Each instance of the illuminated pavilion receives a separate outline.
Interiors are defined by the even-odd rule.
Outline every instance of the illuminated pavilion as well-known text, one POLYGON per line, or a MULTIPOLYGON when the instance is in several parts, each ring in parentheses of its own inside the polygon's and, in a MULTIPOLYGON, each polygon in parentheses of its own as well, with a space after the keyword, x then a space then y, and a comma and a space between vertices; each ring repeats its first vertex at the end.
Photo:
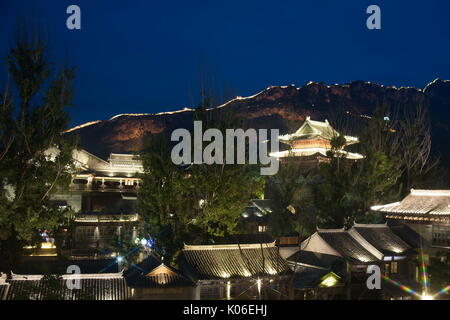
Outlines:
MULTIPOLYGON (((297 160, 301 160, 301 166, 311 168, 316 167, 318 163, 328 161, 328 152, 331 151, 332 147, 331 143, 333 138, 339 137, 340 133, 333 128, 327 120, 323 122, 313 120, 308 116, 300 128, 294 133, 280 136, 279 141, 289 146, 288 150, 271 153, 271 155, 278 158, 282 161, 284 161, 288 158, 293 158, 297 160)), ((357 137, 349 136, 343 136, 345 140, 344 146, 340 150, 336 151, 345 158, 351 160, 358 160, 363 158, 363 156, 357 153, 348 152, 344 150, 347 146, 358 143, 359 141, 357 137)))

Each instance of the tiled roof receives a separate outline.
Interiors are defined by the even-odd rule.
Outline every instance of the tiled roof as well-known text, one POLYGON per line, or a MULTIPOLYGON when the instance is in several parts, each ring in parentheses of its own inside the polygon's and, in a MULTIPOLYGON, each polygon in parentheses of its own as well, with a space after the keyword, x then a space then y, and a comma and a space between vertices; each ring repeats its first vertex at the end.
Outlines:
POLYGON ((273 237, 267 234, 263 233, 259 233, 257 234, 242 234, 232 235, 222 240, 218 241, 217 240, 217 244, 224 243, 224 244, 232 242, 234 243, 247 244, 258 244, 263 243, 263 247, 274 242, 275 240, 273 237))
POLYGON ((67 286, 66 279, 62 279, 56 284, 41 280, 41 276, 31 276, 15 275, 9 281, 10 287, 6 296, 6 300, 20 300, 25 299, 42 300, 47 298, 70 300, 80 299, 93 300, 128 300, 131 296, 131 289, 126 284, 125 280, 121 274, 113 274, 93 275, 83 274, 81 280, 81 290, 70 290, 67 286))
POLYGON ((66 260, 62 261, 58 260, 46 260, 30 259, 20 264, 12 271, 17 274, 62 274, 66 273, 68 266, 73 265, 79 266, 82 274, 107 273, 116 273, 120 271, 117 263, 115 259, 86 259, 66 260), (39 260, 39 264, 35 262, 39 260))
POLYGON ((240 247, 236 244, 230 245, 196 246, 186 246, 182 252, 181 259, 183 267, 197 280, 243 278, 258 275, 264 275, 289 274, 290 270, 285 260, 279 255, 278 250, 273 243, 271 244, 253 244, 245 244, 240 247))
POLYGON ((407 225, 402 223, 397 223, 394 221, 388 221, 388 224, 390 228, 394 233, 411 247, 416 249, 418 248, 422 248, 425 244, 426 246, 426 240, 421 237, 417 232, 412 229, 407 225))
POLYGON ((416 190, 412 189, 410 194, 403 199, 402 201, 394 203, 372 207, 372 210, 385 213, 401 215, 436 217, 450 217, 450 190, 416 190))
POLYGON ((272 212, 272 208, 273 204, 271 199, 252 199, 251 202, 251 204, 259 209, 263 212, 265 213, 269 213, 272 212))
MULTIPOLYGON (((323 148, 307 148, 303 149, 295 149, 277 152, 271 153, 271 155, 282 158, 291 156, 300 157, 310 157, 315 156, 313 157, 321 156, 328 157, 328 153, 329 149, 323 148)), ((349 152, 343 150, 339 150, 334 152, 349 159, 357 160, 355 159, 362 159, 363 157, 361 154, 349 152)))
POLYGON ((319 230, 318 233, 322 239, 326 241, 330 246, 340 253, 343 257, 357 260, 361 262, 372 262, 380 260, 366 249, 353 237, 345 230, 319 230))
POLYGON ((129 270, 125 272, 125 276, 128 286, 133 287, 160 288, 185 287, 191 287, 196 285, 194 283, 183 275, 177 270, 162 263, 157 257, 151 255, 139 264, 131 266, 129 270))
MULTIPOLYGON (((281 136, 278 138, 282 141, 288 141, 294 139, 306 139, 314 137, 321 137, 325 139, 330 140, 336 137, 340 134, 331 126, 327 120, 323 122, 311 120, 310 117, 307 117, 301 127, 294 133, 281 136)), ((344 136, 348 144, 353 143, 357 143, 358 139, 355 137, 348 136, 344 136)))
POLYGON ((7 293, 9 285, 7 284, 0 284, 0 300, 6 299, 5 298, 5 296, 7 293))
POLYGON ((251 205, 245 207, 243 212, 242 213, 242 217, 248 219, 255 219, 259 220, 264 219, 266 218, 266 214, 260 210, 256 207, 251 205))
POLYGON ((387 225, 383 224, 368 224, 360 225, 356 224, 353 228, 358 233, 367 241, 378 250, 384 254, 389 256, 393 255, 406 254, 412 252, 411 247, 396 235, 394 233, 387 225))
MULTIPOLYGON (((275 239, 267 233, 257 233, 255 234, 235 234, 224 237, 219 237, 212 240, 204 241, 202 243, 198 243, 198 245, 226 245, 230 243, 246 245, 249 244, 258 244, 262 243, 265 245, 274 243, 275 239)), ((188 244, 186 245, 189 247, 192 245, 188 244)))
POLYGON ((262 221, 263 220, 267 220, 267 215, 272 212, 272 207, 273 205, 272 200, 268 199, 252 199, 249 204, 244 210, 242 214, 243 217, 247 219, 254 220, 262 221))
POLYGON ((173 274, 162 273, 164 274, 160 274, 152 276, 148 276, 144 275, 135 282, 129 285, 132 287, 159 288, 164 288, 187 287, 193 287, 196 285, 192 281, 186 278, 179 274, 171 275, 173 274))
POLYGON ((326 269, 331 269, 333 266, 335 264, 343 261, 342 257, 322 253, 303 250, 299 250, 287 258, 287 261, 292 263, 299 264, 316 267, 326 269))

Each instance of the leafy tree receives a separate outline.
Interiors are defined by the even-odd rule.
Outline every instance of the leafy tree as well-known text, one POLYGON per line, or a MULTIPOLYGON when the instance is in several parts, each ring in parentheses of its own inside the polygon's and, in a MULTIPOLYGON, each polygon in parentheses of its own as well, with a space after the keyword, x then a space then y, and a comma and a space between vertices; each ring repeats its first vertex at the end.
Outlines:
POLYGON ((120 234, 115 232, 115 236, 111 240, 109 247, 106 251, 116 251, 118 258, 120 257, 121 261, 117 261, 120 268, 128 267, 135 263, 139 262, 140 254, 147 251, 148 247, 146 245, 142 245, 140 241, 142 238, 151 239, 146 234, 145 237, 143 231, 142 222, 137 225, 130 225, 129 223, 125 223, 120 226, 120 234))
MULTIPOLYGON (((263 189, 264 181, 257 172, 257 167, 253 165, 207 164, 189 164, 185 166, 175 166, 171 159, 166 137, 154 137, 149 140, 149 144, 142 156, 144 171, 142 178, 142 187, 138 195, 138 199, 141 213, 152 234, 168 256, 174 257, 184 242, 201 242, 211 238, 224 236, 235 232, 240 217, 249 200, 256 194, 260 194, 263 189)), ((216 117, 202 104, 195 110, 194 119, 202 121, 204 130, 214 127, 220 130, 225 137, 225 129, 237 127, 235 123, 222 113, 216 117)), ((201 101, 209 101, 203 97, 201 101)))
POLYGON ((74 78, 74 69, 62 68, 57 73, 53 72, 52 66, 47 58, 45 45, 40 39, 31 39, 24 36, 17 42, 16 47, 11 50, 7 58, 7 66, 12 85, 8 85, 0 97, 0 251, 1 261, 9 267, 17 263, 21 248, 25 242, 38 241, 38 229, 50 230, 59 227, 65 211, 50 202, 50 196, 53 191, 67 187, 71 179, 73 141, 66 140, 62 135, 70 121, 65 108, 70 105, 73 97, 71 84, 74 78))
POLYGON ((320 177, 319 184, 314 187, 314 199, 315 205, 318 210, 318 225, 321 227, 333 228, 351 224, 355 218, 356 212, 358 209, 357 199, 352 194, 355 190, 353 187, 353 178, 351 164, 346 163, 346 160, 343 154, 336 152, 337 148, 330 151, 329 162, 320 164, 320 177))
MULTIPOLYGON (((235 164, 213 164, 191 165, 188 180, 188 193, 193 201, 193 207, 195 217, 192 221, 194 227, 199 228, 206 237, 223 237, 237 232, 237 226, 242 213, 247 205, 250 199, 262 193, 264 186, 264 180, 259 174, 259 169, 258 165, 236 164, 236 152, 235 154, 235 164)), ((216 111, 212 110, 208 111, 203 102, 195 111, 194 120, 201 121, 204 130, 211 128, 218 129, 225 138, 226 129, 244 128, 242 121, 237 120, 232 114, 227 113, 223 110, 216 111)), ((223 158, 226 159, 228 150, 224 149, 223 158)), ((248 156, 248 144, 245 152, 248 156)), ((202 150, 207 143, 203 142, 202 150)), ((234 144, 235 150, 237 145, 235 140, 234 144)), ((204 102, 210 99, 203 99, 204 102)))
POLYGON ((202 229, 209 235, 215 237, 222 237, 235 232, 239 219, 250 199, 260 192, 264 184, 263 180, 252 166, 242 165, 237 164, 233 165, 222 164, 220 165, 203 165, 194 166, 189 180, 191 181, 191 194, 194 200, 195 209, 197 213, 194 224, 202 229))
MULTIPOLYGON (((186 183, 187 174, 182 167, 175 166, 171 159, 166 137, 162 136, 158 137, 149 137, 146 150, 140 154, 143 163, 144 171, 142 175, 142 184, 138 194, 138 206, 140 214, 145 223, 144 228, 150 235, 156 239, 157 244, 161 244, 160 250, 167 250, 180 247, 191 217, 190 215, 191 201, 186 193, 186 183)), ((161 252, 170 255, 175 252, 161 252)))
POLYGON ((318 177, 313 173, 305 173, 303 168, 292 158, 288 157, 285 162, 281 167, 278 174, 267 179, 266 187, 267 197, 272 199, 273 206, 273 210, 269 215, 269 226, 273 236, 282 236, 297 233, 301 236, 307 236, 314 232, 316 227, 316 217, 313 199, 312 187, 318 177))
POLYGON ((397 137, 392 130, 390 125, 384 118, 384 107, 379 107, 375 114, 363 127, 360 131, 359 151, 364 155, 363 159, 356 161, 348 160, 342 151, 345 143, 344 136, 337 136, 332 141, 332 148, 328 156, 328 162, 321 163, 319 168, 320 182, 314 188, 315 205, 318 210, 318 224, 323 227, 333 228, 350 227, 355 222, 364 223, 377 222, 378 217, 370 212, 370 205, 393 198, 398 194, 399 188, 398 184, 401 173, 401 163, 399 159, 399 150, 396 146, 397 137))

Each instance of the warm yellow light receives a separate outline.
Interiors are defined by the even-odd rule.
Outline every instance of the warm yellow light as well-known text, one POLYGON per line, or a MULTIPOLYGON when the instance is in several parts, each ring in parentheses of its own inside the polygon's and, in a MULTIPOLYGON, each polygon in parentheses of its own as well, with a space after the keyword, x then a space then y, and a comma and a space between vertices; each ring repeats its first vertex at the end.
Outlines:
MULTIPOLYGON (((43 249, 55 249, 56 247, 55 245, 50 242, 42 242, 40 248, 43 249)), ((36 246, 25 246, 22 248, 27 249, 35 249, 38 247, 36 246)))
POLYGON ((433 296, 431 296, 425 293, 426 294, 422 294, 421 299, 422 300, 434 300, 433 296))
POLYGON ((41 248, 44 249, 53 249, 57 247, 50 242, 44 242, 41 244, 41 248))
POLYGON ((331 287, 335 286, 338 282, 338 280, 334 277, 330 275, 321 282, 321 286, 327 287, 331 287))
POLYGON ((257 284, 258 294, 262 294, 261 293, 262 282, 261 279, 257 279, 257 284))
POLYGON ((250 277, 252 275, 248 270, 244 270, 243 274, 245 275, 243 276, 250 277))
POLYGON ((268 272, 270 275, 274 275, 277 274, 276 270, 274 268, 270 267, 268 268, 268 272))

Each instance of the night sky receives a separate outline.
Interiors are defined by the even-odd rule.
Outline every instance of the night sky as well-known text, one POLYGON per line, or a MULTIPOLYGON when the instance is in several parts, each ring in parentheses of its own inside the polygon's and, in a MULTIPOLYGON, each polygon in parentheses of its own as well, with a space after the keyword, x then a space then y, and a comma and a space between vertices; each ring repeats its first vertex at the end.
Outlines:
MULTIPOLYGON (((14 40, 13 36, 20 20, 27 19, 47 29, 52 58, 56 62, 77 66, 75 109, 70 110, 73 125, 100 119, 107 119, 119 113, 152 113, 190 107, 198 101, 199 83, 202 78, 209 86, 228 94, 245 96, 254 94, 271 85, 302 85, 311 80, 341 84, 356 80, 367 80, 387 85, 423 87, 436 77, 450 80, 450 0, 411 1, 350 0, 280 1, 183 1, 43 0, 35 1, 13 0, 0 0, 0 56, 6 56, 14 40), (381 6, 382 30, 367 30, 366 25, 366 9, 371 3, 381 6), (71 3, 81 7, 81 30, 67 30, 66 25, 66 9, 71 3)), ((6 68, 3 62, 0 77, 3 88, 6 68)))

